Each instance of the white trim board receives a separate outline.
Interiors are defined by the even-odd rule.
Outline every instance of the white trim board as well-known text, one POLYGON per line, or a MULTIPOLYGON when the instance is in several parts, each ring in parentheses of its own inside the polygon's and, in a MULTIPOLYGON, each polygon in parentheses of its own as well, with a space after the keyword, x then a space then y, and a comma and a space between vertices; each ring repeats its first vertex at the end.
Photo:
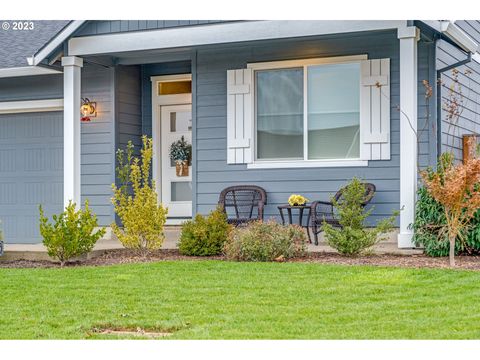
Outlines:
POLYGON ((38 100, 18 101, 4 102, 0 102, 0 114, 19 113, 41 112, 56 111, 63 111, 63 99, 49 99, 47 100, 38 100))
POLYGON ((120 52, 172 48, 227 43, 286 38, 332 34, 393 29, 406 26, 406 20, 370 21, 334 21, 324 20, 318 21, 276 20, 274 21, 249 21, 175 28, 103 35, 76 37, 69 40, 69 55, 83 55, 104 54, 120 52))
POLYGON ((357 62, 363 60, 368 60, 368 54, 362 54, 360 55, 343 56, 333 57, 326 57, 306 59, 290 60, 284 60, 268 62, 248 63, 246 68, 250 68, 254 70, 277 69, 306 66, 312 65, 333 64, 337 64, 353 62, 357 62))
POLYGON ((342 159, 338 160, 324 160, 314 161, 310 160, 306 161, 305 160, 293 161, 258 161, 247 165, 247 169, 264 169, 287 168, 315 168, 338 167, 364 167, 368 166, 368 160, 348 159, 342 159))
POLYGON ((414 222, 415 216, 415 206, 418 176, 417 171, 417 139, 416 134, 412 129, 417 129, 418 106, 417 102, 418 92, 418 44, 419 32, 417 28, 412 26, 406 28, 398 33, 400 44, 400 147, 400 207, 402 210, 400 213, 400 232, 398 235, 398 248, 411 248, 415 246, 412 240, 413 235, 413 231, 409 226, 414 222))
POLYGON ((26 66, 24 67, 20 67, 0 69, 0 78, 16 77, 27 76, 43 75, 56 74, 62 74, 62 71, 60 71, 43 67, 33 66, 26 66))

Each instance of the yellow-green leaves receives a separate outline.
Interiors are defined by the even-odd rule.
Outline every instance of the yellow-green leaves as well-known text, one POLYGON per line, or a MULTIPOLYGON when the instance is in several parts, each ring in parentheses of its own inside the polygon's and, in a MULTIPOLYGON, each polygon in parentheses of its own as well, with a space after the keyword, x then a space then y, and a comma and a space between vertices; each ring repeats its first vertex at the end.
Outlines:
POLYGON ((163 229, 166 221, 167 209, 157 202, 157 194, 155 190, 155 182, 149 177, 153 154, 152 139, 143 135, 142 140, 142 147, 139 158, 133 155, 133 145, 130 140, 125 151, 121 150, 117 151, 117 159, 119 163, 116 172, 122 184, 119 188, 114 183, 112 187, 114 194, 111 199, 116 213, 122 221, 123 228, 119 227, 116 223, 112 223, 112 231, 126 248, 136 249, 145 252, 160 248, 164 240, 163 229))
POLYGON ((52 224, 45 215, 42 206, 39 207, 40 213, 40 232, 43 238, 43 243, 47 249, 49 256, 58 259, 62 266, 71 258, 85 254, 91 251, 96 243, 105 233, 105 228, 94 231, 98 224, 96 215, 91 212, 88 205, 88 201, 85 202, 85 209, 76 210, 76 204, 70 201, 64 212, 52 216, 52 224))

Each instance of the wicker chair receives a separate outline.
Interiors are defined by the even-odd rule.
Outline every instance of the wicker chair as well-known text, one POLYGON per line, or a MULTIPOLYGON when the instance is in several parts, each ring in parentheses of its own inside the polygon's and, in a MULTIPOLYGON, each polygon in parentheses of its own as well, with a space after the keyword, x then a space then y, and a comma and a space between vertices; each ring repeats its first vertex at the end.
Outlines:
POLYGON ((227 213, 227 221, 235 226, 239 226, 255 220, 263 220, 264 208, 267 202, 267 198, 266 191, 261 187, 253 185, 238 185, 225 188, 221 193, 219 199, 219 205, 221 209, 227 213))
MULTIPOLYGON (((322 230, 322 225, 324 221, 329 224, 335 227, 341 227, 340 223, 335 217, 333 203, 324 201, 315 201, 311 203, 310 220, 310 226, 314 235, 315 245, 318 245, 318 235, 322 230)), ((365 183, 365 194, 364 199, 361 205, 364 207, 370 202, 373 197, 375 193, 376 189, 375 185, 370 183, 365 183)), ((341 201, 342 195, 345 188, 342 188, 335 194, 334 199, 337 201, 341 201)))

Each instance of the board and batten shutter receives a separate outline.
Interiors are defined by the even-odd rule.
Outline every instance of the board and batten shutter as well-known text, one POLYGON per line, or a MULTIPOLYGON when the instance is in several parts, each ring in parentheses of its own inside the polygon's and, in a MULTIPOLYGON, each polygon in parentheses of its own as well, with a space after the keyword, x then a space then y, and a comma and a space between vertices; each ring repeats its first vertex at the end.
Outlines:
POLYGON ((253 123, 254 114, 253 85, 253 73, 252 69, 227 70, 227 164, 247 164, 253 162, 253 141, 252 136, 254 124, 253 123))
POLYGON ((384 59, 362 60, 361 65, 360 108, 360 157, 364 160, 390 160, 390 59, 384 59))

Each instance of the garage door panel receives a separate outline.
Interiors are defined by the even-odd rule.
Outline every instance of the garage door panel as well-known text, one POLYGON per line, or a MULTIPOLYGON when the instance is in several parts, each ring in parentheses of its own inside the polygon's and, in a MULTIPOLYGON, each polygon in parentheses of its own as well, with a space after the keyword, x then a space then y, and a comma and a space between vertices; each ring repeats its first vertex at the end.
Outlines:
MULTIPOLYGON (((23 168, 26 171, 31 172, 54 171, 61 171, 63 168, 63 154, 62 147, 58 146, 53 146, 45 144, 43 146, 29 147, 25 149, 23 155, 23 164, 19 164, 20 170, 23 168)), ((18 161, 21 163, 22 161, 18 161)))
POLYGON ((46 214, 50 216, 61 211, 63 200, 63 124, 61 112, 47 112, 45 113, 28 113, 22 114, 0 115, 0 170, 0 218, 6 242, 11 243, 36 243, 41 241, 39 230, 39 203, 43 206, 46 214))

